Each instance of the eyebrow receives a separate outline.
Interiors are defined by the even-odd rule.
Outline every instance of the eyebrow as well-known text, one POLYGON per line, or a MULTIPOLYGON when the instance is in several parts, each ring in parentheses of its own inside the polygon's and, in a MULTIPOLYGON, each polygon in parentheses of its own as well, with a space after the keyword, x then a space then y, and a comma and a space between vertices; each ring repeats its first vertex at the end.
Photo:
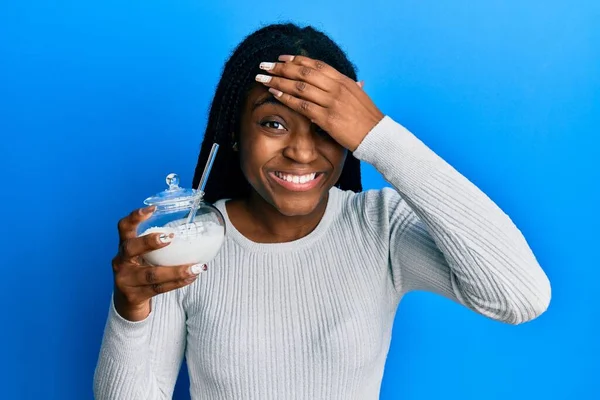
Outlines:
POLYGON ((273 95, 268 95, 270 96, 265 96, 259 99, 253 104, 252 108, 252 112, 256 110, 258 108, 266 104, 270 104, 288 107, 276 99, 273 95))

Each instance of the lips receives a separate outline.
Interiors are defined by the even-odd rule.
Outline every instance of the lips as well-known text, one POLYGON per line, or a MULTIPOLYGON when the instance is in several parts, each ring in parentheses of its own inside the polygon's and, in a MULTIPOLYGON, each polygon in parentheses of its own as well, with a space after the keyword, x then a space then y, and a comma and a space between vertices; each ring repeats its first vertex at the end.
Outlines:
POLYGON ((305 173, 299 174, 280 171, 274 171, 267 174, 272 178, 272 180, 280 186, 288 190, 298 192, 311 190, 320 184, 325 174, 319 172, 305 173))

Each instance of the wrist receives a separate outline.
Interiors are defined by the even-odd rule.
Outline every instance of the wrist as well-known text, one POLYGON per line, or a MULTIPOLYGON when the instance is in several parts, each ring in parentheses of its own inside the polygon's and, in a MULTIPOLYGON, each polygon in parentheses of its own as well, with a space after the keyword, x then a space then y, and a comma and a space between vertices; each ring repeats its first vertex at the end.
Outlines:
POLYGON ((113 299, 114 303, 114 307, 116 311, 122 318, 131 322, 138 322, 143 320, 147 318, 151 311, 151 300, 149 299, 144 302, 135 304, 128 302, 126 298, 119 290, 115 288, 114 293, 113 299))
POLYGON ((374 115, 369 124, 366 124, 366 128, 361 130, 361 134, 353 138, 347 147, 350 152, 354 153, 364 140, 379 123, 384 119, 385 115, 378 111, 376 115, 374 115))

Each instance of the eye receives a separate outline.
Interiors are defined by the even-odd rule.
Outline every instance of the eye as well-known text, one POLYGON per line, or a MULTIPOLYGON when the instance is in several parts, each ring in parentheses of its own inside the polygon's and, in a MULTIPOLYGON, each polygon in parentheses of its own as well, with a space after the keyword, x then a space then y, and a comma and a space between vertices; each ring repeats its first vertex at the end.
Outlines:
POLYGON ((315 131, 317 135, 326 139, 331 139, 331 136, 324 130, 317 125, 315 125, 315 131))
POLYGON ((280 122, 272 120, 268 120, 260 123, 261 125, 270 129, 281 130, 286 130, 285 126, 280 122))

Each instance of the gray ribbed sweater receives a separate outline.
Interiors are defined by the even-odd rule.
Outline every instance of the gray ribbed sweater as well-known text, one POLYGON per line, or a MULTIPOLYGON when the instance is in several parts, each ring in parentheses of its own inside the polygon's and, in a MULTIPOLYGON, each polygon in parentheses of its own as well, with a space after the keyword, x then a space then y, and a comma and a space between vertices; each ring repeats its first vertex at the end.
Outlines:
POLYGON ((228 219, 224 200, 216 203, 226 218, 228 236, 218 256, 191 286, 155 297, 151 316, 140 322, 125 321, 111 306, 95 377, 94 388, 96 399, 170 399, 184 354, 187 358, 193 399, 247 399, 374 400, 378 398, 395 312, 403 295, 412 290, 426 290, 444 295, 488 317, 513 324, 531 320, 547 309, 550 299, 550 284, 518 228, 487 196, 399 124, 386 116, 367 136, 353 155, 377 168, 396 189, 374 190, 356 194, 332 188, 323 220, 311 234, 294 242, 275 244, 254 244, 238 232, 228 219))

